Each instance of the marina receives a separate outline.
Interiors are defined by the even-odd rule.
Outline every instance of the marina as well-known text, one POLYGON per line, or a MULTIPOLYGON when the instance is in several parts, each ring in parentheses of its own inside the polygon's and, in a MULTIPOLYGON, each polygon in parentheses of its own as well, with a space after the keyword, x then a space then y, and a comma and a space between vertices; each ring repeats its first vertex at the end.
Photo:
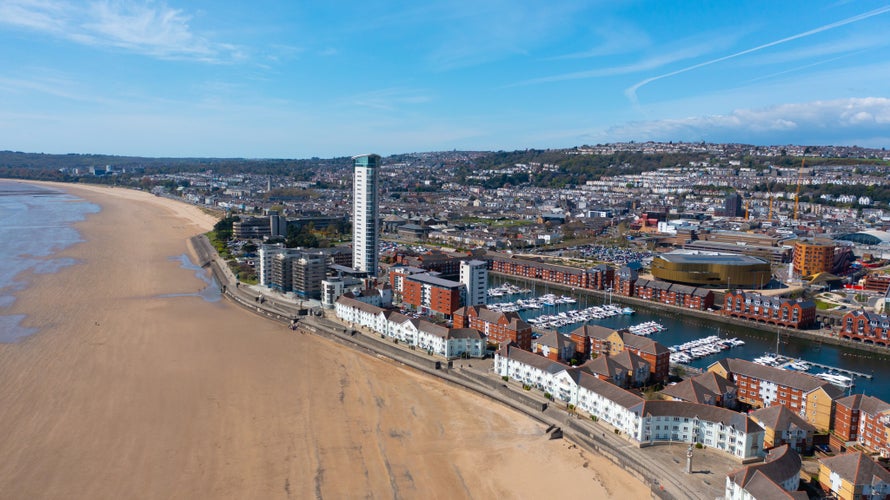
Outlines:
POLYGON ((728 349, 745 345, 745 341, 735 338, 722 338, 716 335, 712 335, 707 337, 698 339, 691 340, 682 344, 669 347, 671 353, 670 357, 671 363, 687 364, 694 360, 718 354, 728 349))
POLYGON ((771 353, 767 353, 762 356, 755 358, 753 362, 762 365, 776 367, 781 369, 797 371, 813 375, 829 382, 843 389, 849 389, 854 386, 856 377, 871 380, 873 375, 811 361, 806 361, 801 359, 779 355, 771 353), (816 369, 827 370, 822 372, 812 373, 816 369))
MULTIPOLYGON (((832 374, 852 377, 855 383, 854 392, 867 394, 890 402, 890 384, 884 384, 882 378, 890 375, 890 349, 887 354, 867 353, 844 347, 789 336, 776 331, 771 332, 739 325, 725 324, 683 314, 672 309, 660 308, 636 307, 635 315, 617 314, 601 319, 593 319, 589 323, 609 328, 624 329, 651 322, 659 323, 663 328, 654 338, 665 346, 676 346, 690 341, 716 336, 720 338, 735 338, 745 343, 730 349, 692 359, 683 364, 695 369, 705 369, 713 363, 728 356, 752 361, 768 352, 774 353, 778 352, 790 360, 796 360, 811 364, 810 374, 828 373, 828 379, 833 379, 832 374)), ((584 309, 595 304, 601 306, 608 305, 608 297, 581 292, 574 296, 576 303, 548 306, 518 312, 525 321, 547 314, 554 314, 575 309, 584 309)), ((520 289, 530 289, 533 297, 536 289, 548 289, 543 285, 517 280, 520 289)), ((568 333, 578 327, 580 323, 555 327, 561 333, 568 333)), ((506 295, 500 300, 511 300, 506 295)), ((615 302, 616 307, 625 305, 615 302)))

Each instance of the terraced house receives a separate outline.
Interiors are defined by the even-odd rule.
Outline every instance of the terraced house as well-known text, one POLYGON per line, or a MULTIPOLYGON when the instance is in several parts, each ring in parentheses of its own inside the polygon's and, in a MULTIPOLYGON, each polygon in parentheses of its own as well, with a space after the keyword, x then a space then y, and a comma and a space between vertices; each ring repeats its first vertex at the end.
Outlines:
POLYGON ((477 330, 470 328, 450 328, 423 320, 412 318, 395 311, 380 308, 354 299, 344 295, 336 300, 335 309, 338 318, 351 324, 366 327, 390 339, 425 350, 433 354, 449 359, 465 356, 472 357, 484 357, 486 344, 484 336, 477 330))
POLYGON ((867 344, 871 344, 883 346, 890 346, 890 339, 888 339, 888 332, 890 332, 890 317, 884 314, 879 314, 861 309, 848 312, 843 316, 841 323, 841 328, 839 335, 843 338, 867 344))
POLYGON ((725 293, 723 307, 723 314, 734 317, 794 328, 805 328, 810 326, 815 322, 816 312, 816 305, 811 301, 795 300, 784 298, 768 297, 760 294, 737 291, 725 293))

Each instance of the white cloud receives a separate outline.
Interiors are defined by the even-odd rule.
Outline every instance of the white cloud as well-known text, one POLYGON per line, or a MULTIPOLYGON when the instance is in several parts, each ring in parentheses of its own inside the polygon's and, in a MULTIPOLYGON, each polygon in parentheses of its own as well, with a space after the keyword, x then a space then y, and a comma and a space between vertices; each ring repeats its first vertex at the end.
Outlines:
POLYGON ((854 16, 787 37, 751 48, 689 66, 673 71, 645 79, 627 88, 624 93, 633 104, 638 104, 637 93, 642 87, 659 80, 671 77, 718 63, 753 53, 772 47, 777 46, 796 40, 812 36, 820 33, 851 24, 857 23, 876 16, 890 12, 890 6, 884 6, 865 13, 854 16))
POLYGON ((759 144, 784 144, 788 143, 807 144, 856 144, 864 146, 881 147, 890 146, 884 142, 890 134, 890 99, 882 97, 867 97, 785 104, 759 109, 738 109, 729 114, 634 122, 630 122, 587 136, 597 142, 633 140, 665 140, 732 142, 749 142, 759 144))
POLYGON ((190 26, 191 16, 179 9, 171 8, 161 2, 124 2, 105 0, 91 2, 87 8, 65 0, 6 0, 0 4, 0 23, 28 30, 36 31, 87 45, 119 48, 162 59, 184 59, 211 62, 223 62, 243 58, 243 53, 234 45, 216 42, 194 32, 190 26))

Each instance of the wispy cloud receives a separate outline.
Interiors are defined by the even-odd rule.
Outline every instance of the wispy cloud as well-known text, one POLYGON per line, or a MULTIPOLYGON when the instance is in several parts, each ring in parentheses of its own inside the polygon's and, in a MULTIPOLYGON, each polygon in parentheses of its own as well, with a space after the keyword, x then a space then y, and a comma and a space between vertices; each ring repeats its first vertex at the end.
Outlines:
POLYGON ((877 9, 818 27, 813 29, 738 52, 725 56, 713 59, 663 74, 645 79, 627 88, 625 94, 635 106, 638 102, 637 93, 639 89, 653 82, 708 66, 789 42, 847 25, 865 20, 885 13, 890 12, 890 6, 885 6, 877 9))
POLYGON ((431 97, 418 90, 399 88, 389 88, 355 95, 342 100, 343 105, 351 107, 362 107, 377 110, 384 110, 388 111, 396 109, 404 105, 413 105, 426 103, 432 100, 431 97))
POLYGON ((12 94, 29 94, 34 93, 39 94, 43 98, 49 96, 63 99, 68 101, 92 104, 100 104, 107 105, 115 102, 105 97, 99 96, 83 87, 82 83, 68 76, 45 71, 27 78, 11 77, 0 77, 0 90, 12 94))
POLYGON ((707 42, 702 41, 700 36, 690 40, 684 40, 675 44, 676 48, 644 58, 630 64, 560 74, 526 80, 509 85, 509 87, 530 85, 562 81, 604 77, 629 74, 660 68, 673 63, 695 58, 714 51, 720 47, 727 46, 734 39, 733 35, 719 37, 709 37, 707 42))
POLYGON ((857 33, 851 36, 827 42, 759 56, 756 61, 752 61, 750 65, 786 64, 795 62, 860 52, 869 50, 882 49, 890 45, 890 40, 885 33, 872 34, 857 33))
POLYGON ((703 116, 681 119, 632 122, 610 128, 591 136, 601 140, 696 140, 731 141, 778 144, 793 142, 804 144, 822 144, 829 136, 837 144, 844 143, 851 144, 858 140, 859 145, 888 146, 879 142, 890 136, 890 99, 882 97, 867 97, 785 104, 759 109, 738 109, 729 114, 703 116))
POLYGON ((86 45, 118 48, 162 59, 184 59, 208 62, 227 62, 245 57, 243 52, 235 45, 213 41, 195 32, 190 26, 191 16, 179 9, 171 8, 161 2, 125 2, 106 0, 91 2, 87 7, 64 0, 7 0, 0 3, 0 23, 28 30, 40 32, 86 45))
POLYGON ((630 53, 644 49, 652 43, 646 32, 629 23, 625 23, 617 21, 613 21, 595 25, 591 30, 600 42, 596 45, 586 50, 557 56, 553 58, 557 60, 568 59, 582 59, 630 53))

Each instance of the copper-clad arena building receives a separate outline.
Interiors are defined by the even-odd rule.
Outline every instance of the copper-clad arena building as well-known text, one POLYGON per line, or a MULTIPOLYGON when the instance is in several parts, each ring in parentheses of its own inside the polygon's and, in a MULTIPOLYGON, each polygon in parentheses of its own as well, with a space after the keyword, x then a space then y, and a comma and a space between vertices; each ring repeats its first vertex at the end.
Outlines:
POLYGON ((669 253, 657 256, 653 260, 651 266, 652 275, 658 279, 670 282, 698 286, 710 286, 740 288, 762 288, 770 282, 771 276, 770 264, 762 259, 745 255, 723 254, 697 254, 669 253))

